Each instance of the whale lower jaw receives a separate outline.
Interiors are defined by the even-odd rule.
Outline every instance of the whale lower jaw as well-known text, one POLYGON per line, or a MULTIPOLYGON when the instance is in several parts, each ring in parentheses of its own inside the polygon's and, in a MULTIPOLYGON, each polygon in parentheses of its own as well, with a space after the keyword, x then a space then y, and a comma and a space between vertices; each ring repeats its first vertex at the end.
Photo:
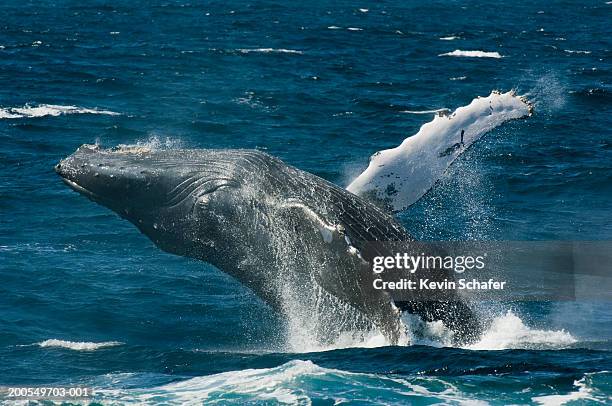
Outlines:
POLYGON ((80 193, 92 199, 99 199, 99 196, 90 191, 71 180, 66 178, 62 178, 62 179, 69 187, 75 191, 80 193))

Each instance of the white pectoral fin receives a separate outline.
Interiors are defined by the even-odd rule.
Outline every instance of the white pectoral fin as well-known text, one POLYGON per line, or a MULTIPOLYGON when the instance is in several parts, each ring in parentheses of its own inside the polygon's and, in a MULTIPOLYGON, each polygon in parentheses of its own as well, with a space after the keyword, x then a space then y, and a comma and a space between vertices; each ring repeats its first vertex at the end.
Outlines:
POLYGON ((502 93, 493 91, 489 96, 476 98, 468 105, 457 109, 450 115, 439 114, 430 122, 423 125, 418 133, 404 140, 398 147, 378 152, 372 156, 368 168, 347 186, 347 190, 357 195, 371 199, 395 211, 403 210, 418 201, 435 183, 458 156, 487 132, 509 120, 526 117, 532 114, 532 106, 528 101, 512 92, 502 93), (463 130, 463 142, 460 141, 463 130))

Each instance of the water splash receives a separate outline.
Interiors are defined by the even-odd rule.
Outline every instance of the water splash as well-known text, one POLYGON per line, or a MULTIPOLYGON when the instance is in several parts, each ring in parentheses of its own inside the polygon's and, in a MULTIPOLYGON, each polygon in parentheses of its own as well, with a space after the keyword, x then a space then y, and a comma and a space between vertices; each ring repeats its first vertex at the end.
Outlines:
POLYGON ((527 94, 529 98, 533 101, 537 111, 550 115, 563 109, 566 105, 568 101, 568 90, 566 86, 556 73, 550 72, 537 79, 535 83, 527 94))

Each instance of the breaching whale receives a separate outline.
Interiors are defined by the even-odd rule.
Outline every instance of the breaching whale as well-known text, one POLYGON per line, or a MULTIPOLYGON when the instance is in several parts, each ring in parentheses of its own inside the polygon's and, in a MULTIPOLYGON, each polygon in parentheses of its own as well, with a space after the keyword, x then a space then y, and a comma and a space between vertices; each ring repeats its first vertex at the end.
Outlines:
POLYGON ((286 314, 298 312, 298 317, 306 317, 322 308, 314 333, 323 341, 357 324, 368 323, 383 333, 391 344, 398 344, 405 333, 398 306, 417 314, 427 320, 441 320, 454 331, 459 340, 468 340, 478 334, 479 324, 470 309, 452 291, 446 301, 433 300, 410 303, 395 303, 387 292, 371 287, 374 276, 368 264, 375 253, 361 249, 367 244, 374 242, 412 241, 411 237, 396 220, 376 205, 325 180, 286 164, 279 159, 257 150, 155 150, 139 147, 120 147, 104 149, 96 145, 85 145, 55 166, 56 171, 70 187, 128 220, 164 251, 205 261, 234 277, 273 307, 286 314))

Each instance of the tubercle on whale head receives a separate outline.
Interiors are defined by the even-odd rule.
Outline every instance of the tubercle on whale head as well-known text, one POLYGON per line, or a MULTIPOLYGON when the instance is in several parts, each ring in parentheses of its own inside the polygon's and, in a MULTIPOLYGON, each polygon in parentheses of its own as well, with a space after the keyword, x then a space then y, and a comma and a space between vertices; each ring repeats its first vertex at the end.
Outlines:
POLYGON ((135 155, 131 156, 116 153, 112 150, 105 150, 98 145, 84 144, 72 154, 59 162, 55 167, 55 172, 73 189, 99 203, 117 211, 113 204, 122 202, 128 206, 133 206, 137 199, 135 199, 137 193, 145 191, 151 188, 152 184, 150 180, 152 173, 144 163, 143 159, 137 159, 135 155))
POLYGON ((196 227, 204 231, 201 235, 212 233, 218 222, 216 216, 228 211, 229 204, 240 184, 226 169, 232 164, 218 159, 215 150, 158 150, 137 146, 122 146, 106 149, 96 145, 82 145, 73 154, 62 160, 55 166, 55 170, 68 186, 97 203, 112 210, 135 225, 163 250, 182 255, 188 250, 196 227), (202 221, 192 222, 194 216, 200 216, 202 221))

